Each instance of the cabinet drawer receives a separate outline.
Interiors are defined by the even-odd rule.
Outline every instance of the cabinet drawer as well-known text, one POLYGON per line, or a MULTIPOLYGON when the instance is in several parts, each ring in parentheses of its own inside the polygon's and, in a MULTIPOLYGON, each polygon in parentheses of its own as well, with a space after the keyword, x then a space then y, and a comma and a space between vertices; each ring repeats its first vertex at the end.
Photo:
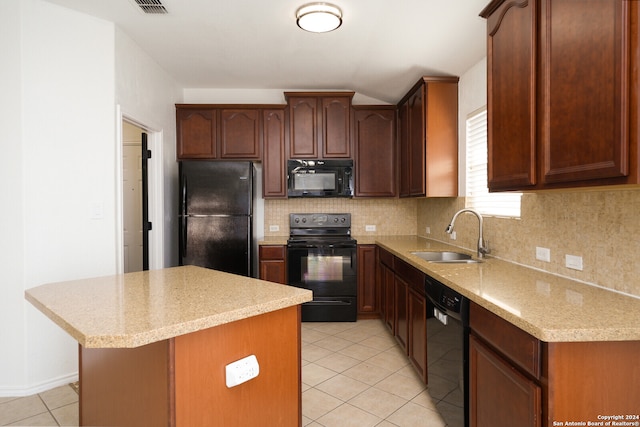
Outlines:
POLYGON ((379 247, 378 248, 379 254, 379 258, 380 262, 387 266, 391 269, 394 270, 394 257, 391 253, 386 250, 379 247))
POLYGON ((266 246, 261 244, 259 251, 259 256, 261 260, 285 260, 285 245, 270 245, 266 246))
POLYGON ((396 276, 397 275, 402 278, 408 285, 411 289, 423 296, 425 296, 424 274, 420 271, 411 266, 407 263, 399 259, 394 260, 396 276))
POLYGON ((539 340, 496 315, 474 303, 470 303, 470 326, 474 333, 482 338, 514 363, 538 379, 540 378, 541 368, 541 344, 539 340))

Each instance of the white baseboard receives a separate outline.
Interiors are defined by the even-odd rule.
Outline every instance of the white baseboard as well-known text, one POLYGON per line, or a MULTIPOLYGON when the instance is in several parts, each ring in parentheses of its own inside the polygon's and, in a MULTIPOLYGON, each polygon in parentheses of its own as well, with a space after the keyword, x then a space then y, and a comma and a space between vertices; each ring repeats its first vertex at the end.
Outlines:
POLYGON ((37 384, 22 388, 16 387, 6 387, 0 386, 0 397, 20 397, 34 395, 58 387, 78 381, 78 371, 70 374, 49 380, 37 384))

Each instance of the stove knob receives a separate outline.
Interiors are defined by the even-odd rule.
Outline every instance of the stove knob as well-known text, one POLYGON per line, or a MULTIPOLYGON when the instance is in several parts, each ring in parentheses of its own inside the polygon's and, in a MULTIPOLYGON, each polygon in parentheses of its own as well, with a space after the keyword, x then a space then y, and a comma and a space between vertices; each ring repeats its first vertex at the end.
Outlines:
POLYGON ((302 222, 305 223, 306 223, 307 219, 306 221, 306 218, 302 218, 302 222))
POLYGON ((300 221, 300 220, 297 216, 294 220, 295 223, 299 223, 300 221))
POLYGON ((345 223, 346 222, 346 218, 344 217, 342 217, 341 220, 342 223, 345 223))
POLYGON ((334 218, 334 223, 337 223, 338 222, 338 218, 336 218, 338 217, 334 218))

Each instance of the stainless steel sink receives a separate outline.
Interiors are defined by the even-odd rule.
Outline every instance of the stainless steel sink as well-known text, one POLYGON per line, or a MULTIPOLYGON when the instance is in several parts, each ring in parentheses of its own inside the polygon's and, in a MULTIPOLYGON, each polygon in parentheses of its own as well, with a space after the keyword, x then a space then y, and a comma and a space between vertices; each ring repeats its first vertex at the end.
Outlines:
POLYGON ((473 259, 472 256, 464 253, 445 251, 441 252, 439 251, 417 251, 411 253, 429 262, 438 263, 478 263, 482 261, 475 259, 473 259))

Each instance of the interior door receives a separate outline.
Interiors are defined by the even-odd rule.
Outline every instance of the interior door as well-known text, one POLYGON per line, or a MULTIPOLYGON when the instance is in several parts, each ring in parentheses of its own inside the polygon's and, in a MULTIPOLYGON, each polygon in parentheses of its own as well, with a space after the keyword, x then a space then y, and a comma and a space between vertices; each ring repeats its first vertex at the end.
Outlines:
POLYGON ((123 243, 124 273, 149 269, 149 233, 151 226, 149 219, 148 196, 148 179, 147 164, 151 154, 147 146, 147 134, 140 128, 123 120, 123 144, 122 153, 123 159, 122 163, 123 167, 123 243))
POLYGON ((142 174, 141 147, 140 143, 135 143, 127 142, 123 147, 123 234, 124 256, 124 273, 143 270, 143 247, 142 192, 142 174))

